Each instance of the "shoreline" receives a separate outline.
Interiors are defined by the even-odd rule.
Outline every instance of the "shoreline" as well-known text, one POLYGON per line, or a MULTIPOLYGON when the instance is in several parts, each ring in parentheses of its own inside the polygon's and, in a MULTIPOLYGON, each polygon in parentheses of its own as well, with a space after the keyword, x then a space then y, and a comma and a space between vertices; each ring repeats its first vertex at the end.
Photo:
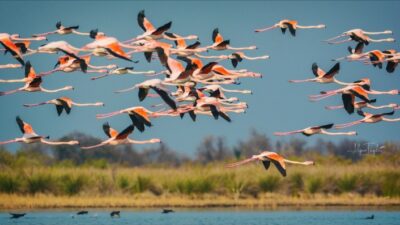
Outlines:
POLYGON ((0 194, 0 210, 38 209, 98 208, 162 208, 166 207, 175 208, 267 208, 271 209, 286 208, 324 208, 347 207, 352 208, 357 207, 377 207, 400 208, 400 198, 390 198, 371 196, 346 195, 334 196, 323 196, 319 195, 315 196, 290 197, 282 195, 275 195, 275 194, 263 196, 259 198, 245 198, 235 199, 226 197, 214 196, 203 196, 199 197, 189 196, 154 196, 146 194, 123 196, 59 196, 42 195, 44 194, 30 196, 14 195, 0 194))

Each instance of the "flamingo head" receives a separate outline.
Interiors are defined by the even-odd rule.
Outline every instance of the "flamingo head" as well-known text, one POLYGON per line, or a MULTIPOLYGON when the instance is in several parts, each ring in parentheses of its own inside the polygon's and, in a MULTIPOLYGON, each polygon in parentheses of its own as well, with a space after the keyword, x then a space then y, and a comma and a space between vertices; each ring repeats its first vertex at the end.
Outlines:
POLYGON ((77 145, 80 143, 78 141, 74 140, 75 141, 70 141, 66 143, 69 145, 77 145))
POLYGON ((395 39, 393 38, 387 38, 386 41, 389 42, 395 42, 395 39))
POLYGON ((189 37, 188 35, 186 39, 190 40, 194 40, 197 39, 198 41, 198 36, 196 35, 189 35, 189 37))
POLYGON ((74 87, 72 86, 67 86, 62 89, 66 90, 74 90, 74 87))
POLYGON ((303 162, 303 164, 308 166, 311 165, 315 165, 315 162, 313 161, 307 161, 303 162))
POLYGON ((148 142, 153 143, 161 143, 161 140, 159 139, 152 139, 148 142))
POLYGON ((352 132, 348 132, 347 135, 350 136, 356 136, 357 134, 357 132, 355 131, 350 131, 352 132))

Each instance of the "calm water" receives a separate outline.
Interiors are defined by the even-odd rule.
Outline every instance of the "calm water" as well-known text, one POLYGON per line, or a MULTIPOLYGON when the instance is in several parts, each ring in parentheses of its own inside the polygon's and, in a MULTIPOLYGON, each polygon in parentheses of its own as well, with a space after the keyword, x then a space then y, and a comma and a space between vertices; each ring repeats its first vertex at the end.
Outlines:
POLYGON ((366 225, 371 224, 400 225, 400 211, 394 210, 385 211, 377 210, 311 210, 303 210, 299 211, 293 210, 280 210, 276 211, 264 210, 252 210, 246 209, 242 210, 228 209, 221 210, 215 209, 202 209, 198 210, 188 209, 178 209, 175 213, 165 214, 161 214, 159 210, 144 210, 146 211, 121 210, 121 218, 110 218, 109 211, 101 210, 89 210, 89 214, 78 216, 74 214, 77 211, 35 211, 29 212, 25 217, 18 219, 10 219, 7 212, 0 212, 0 225, 8 224, 41 225, 50 225, 54 224, 61 225, 86 225, 90 224, 103 225, 129 225, 196 225, 301 225, 347 225, 356 225, 361 224, 366 225), (373 214, 375 215, 375 219, 371 220, 367 220, 364 218, 373 214))

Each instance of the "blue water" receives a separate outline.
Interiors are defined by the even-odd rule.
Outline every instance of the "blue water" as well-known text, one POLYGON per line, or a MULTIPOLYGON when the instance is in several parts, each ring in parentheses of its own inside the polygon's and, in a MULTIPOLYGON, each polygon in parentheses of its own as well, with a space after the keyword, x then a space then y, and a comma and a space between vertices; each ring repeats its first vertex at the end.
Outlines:
POLYGON ((371 224, 400 225, 400 211, 394 210, 332 210, 283 210, 273 211, 269 210, 233 209, 225 209, 221 210, 215 209, 176 209, 176 213, 165 214, 161 214, 159 210, 148 210, 142 211, 125 209, 121 211, 121 218, 111 218, 107 210, 90 210, 88 215, 77 216, 74 211, 63 211, 59 210, 45 211, 33 211, 28 213, 25 217, 17 219, 10 219, 7 212, 0 212, 0 225, 10 224, 33 225, 85 225, 89 224, 104 225, 133 225, 137 224, 144 225, 347 225, 367 225, 371 224), (364 218, 373 214, 376 216, 373 220, 367 220, 364 218))

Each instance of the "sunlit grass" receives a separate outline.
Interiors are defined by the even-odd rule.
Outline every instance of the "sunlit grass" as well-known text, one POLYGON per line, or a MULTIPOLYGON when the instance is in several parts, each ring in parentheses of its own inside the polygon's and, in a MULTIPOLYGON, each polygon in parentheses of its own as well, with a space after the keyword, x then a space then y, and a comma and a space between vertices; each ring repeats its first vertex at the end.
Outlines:
POLYGON ((206 206, 245 206, 249 207, 264 206, 273 207, 283 205, 400 205, 400 171, 392 166, 356 165, 318 165, 311 167, 289 166, 288 171, 288 176, 284 178, 272 166, 267 172, 261 165, 250 165, 235 169, 225 169, 222 163, 203 166, 189 165, 176 168, 156 168, 152 167, 130 168, 108 167, 103 169, 90 167, 35 167, 16 170, 8 169, 0 171, 0 208, 73 207, 150 207, 173 206, 201 207, 206 206))

